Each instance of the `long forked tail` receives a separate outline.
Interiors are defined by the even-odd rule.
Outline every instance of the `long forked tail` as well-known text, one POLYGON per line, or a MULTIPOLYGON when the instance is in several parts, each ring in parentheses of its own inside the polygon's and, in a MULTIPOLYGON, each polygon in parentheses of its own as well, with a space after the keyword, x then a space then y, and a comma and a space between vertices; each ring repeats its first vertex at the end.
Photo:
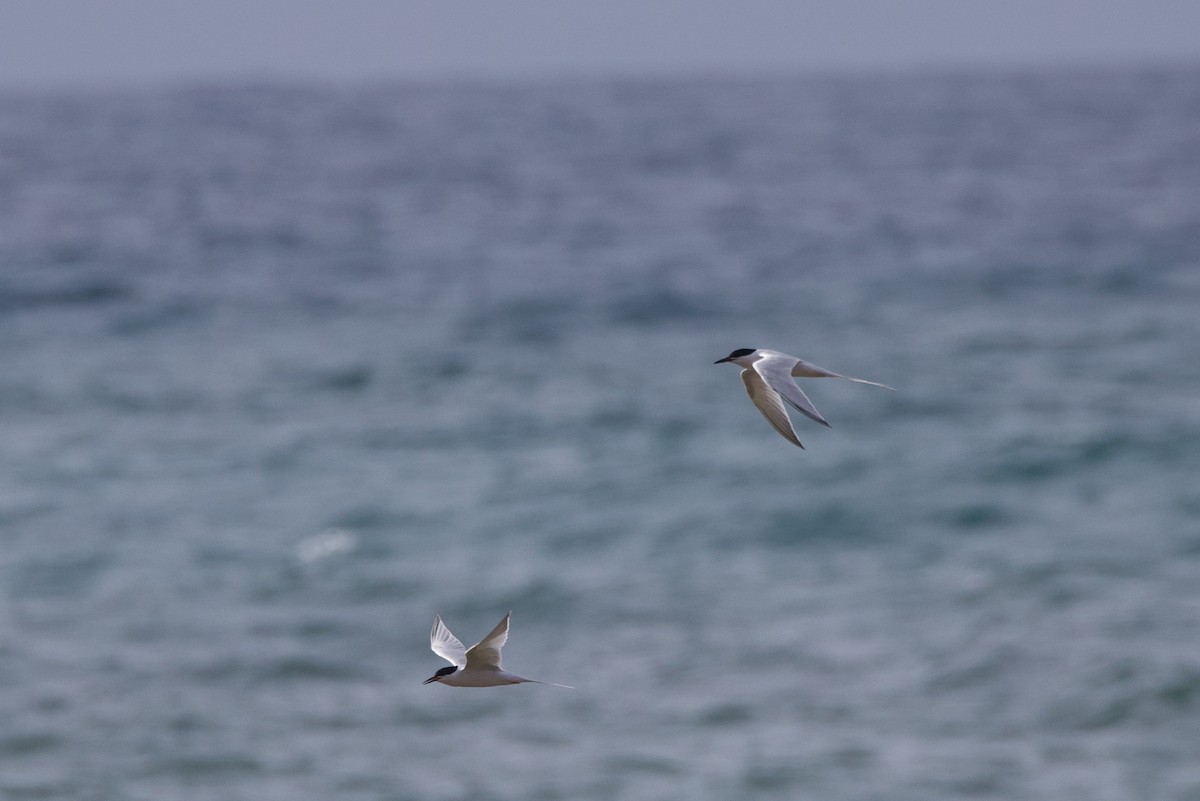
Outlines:
POLYGON ((881 383, 836 373, 803 360, 798 360, 796 365, 791 369, 791 375, 795 377, 820 377, 835 378, 878 387, 894 391, 896 388, 881 383))
POLYGON ((859 378, 840 375, 827 376, 854 382, 878 387, 893 391, 896 391, 894 387, 884 384, 859 378))
POLYGON ((529 683, 535 683, 569 689, 576 689, 575 687, 568 685, 551 682, 540 681, 536 680, 528 679, 524 679, 524 682, 529 683))

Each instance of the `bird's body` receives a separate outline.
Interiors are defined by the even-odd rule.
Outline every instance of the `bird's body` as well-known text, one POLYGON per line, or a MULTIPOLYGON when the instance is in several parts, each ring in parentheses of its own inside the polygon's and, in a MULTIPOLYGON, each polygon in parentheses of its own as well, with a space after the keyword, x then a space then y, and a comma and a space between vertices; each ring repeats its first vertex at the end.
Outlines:
POLYGON ((786 439, 800 448, 804 447, 796 435, 786 408, 785 402, 815 421, 826 426, 830 425, 795 382, 792 377, 835 378, 890 389, 894 388, 875 382, 835 373, 793 356, 772 350, 743 348, 734 351, 728 356, 714 363, 731 362, 744 368, 741 377, 751 400, 772 426, 786 439))
POLYGON ((448 686, 463 687, 486 687, 508 685, 531 682, 539 683, 502 670, 490 671, 475 671, 461 669, 449 673, 438 679, 439 682, 448 686))
POLYGON ((501 649, 507 640, 511 611, 483 640, 468 649, 450 632, 439 616, 435 616, 431 634, 431 650, 451 663, 452 667, 442 668, 423 683, 427 684, 435 682, 458 687, 486 687, 528 683, 549 683, 525 678, 503 670, 501 666, 501 649))

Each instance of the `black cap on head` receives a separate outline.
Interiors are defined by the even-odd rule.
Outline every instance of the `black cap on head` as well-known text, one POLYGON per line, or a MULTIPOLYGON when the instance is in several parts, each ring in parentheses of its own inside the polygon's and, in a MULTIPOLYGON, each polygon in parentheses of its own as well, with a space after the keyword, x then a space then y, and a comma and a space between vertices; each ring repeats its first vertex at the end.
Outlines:
POLYGON ((726 357, 713 363, 716 364, 732 361, 733 360, 753 353, 758 349, 750 348, 741 348, 733 351, 726 357))
POLYGON ((457 671, 458 670, 457 666, 447 666, 449 667, 442 668, 435 672, 434 676, 422 683, 427 684, 436 681, 441 677, 449 675, 457 671))

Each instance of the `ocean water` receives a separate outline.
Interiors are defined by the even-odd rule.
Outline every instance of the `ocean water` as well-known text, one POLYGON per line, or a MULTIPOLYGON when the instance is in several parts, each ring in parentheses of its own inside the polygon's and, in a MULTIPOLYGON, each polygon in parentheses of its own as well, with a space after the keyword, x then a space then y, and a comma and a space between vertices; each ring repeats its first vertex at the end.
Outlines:
POLYGON ((78 94, 6 91, 0 102, 0 798, 105 801, 839 799, 1200 799, 1200 68, 420 85, 187 85, 78 94), (734 368, 711 363, 736 348, 763 346, 897 387, 896 392, 830 380, 803 384, 833 428, 793 415, 806 451, 779 438, 748 402, 734 368), (577 689, 530 685, 473 691, 420 683, 443 664, 427 647, 434 613, 470 645, 512 609, 506 668, 577 689))

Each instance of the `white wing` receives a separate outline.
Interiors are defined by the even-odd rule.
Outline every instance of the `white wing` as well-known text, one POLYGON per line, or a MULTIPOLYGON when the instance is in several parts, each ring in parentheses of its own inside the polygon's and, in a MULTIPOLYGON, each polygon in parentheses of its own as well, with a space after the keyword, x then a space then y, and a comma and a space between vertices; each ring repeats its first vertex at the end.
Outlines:
POLYGON ((439 656, 460 668, 464 668, 467 660, 465 647, 450 631, 436 614, 431 633, 431 650, 439 656))
POLYGON ((895 391, 893 387, 876 382, 835 373, 826 369, 797 358, 794 365, 790 371, 790 375, 800 377, 830 377, 879 387, 895 391))
POLYGON ((818 423, 829 426, 829 424, 818 411, 806 395, 796 384, 791 376, 792 370, 798 361, 796 358, 780 354, 761 358, 754 362, 752 368, 766 383, 770 388, 781 395, 784 399, 798 410, 818 423))
POLYGON ((466 669, 490 669, 497 670, 501 669, 501 648, 507 642, 511 612, 509 612, 501 622, 482 640, 466 652, 466 669))
POLYGON ((794 444, 803 449, 803 446, 795 433, 780 394, 771 389, 753 369, 746 369, 742 371, 741 376, 751 400, 772 426, 783 436, 794 444))

